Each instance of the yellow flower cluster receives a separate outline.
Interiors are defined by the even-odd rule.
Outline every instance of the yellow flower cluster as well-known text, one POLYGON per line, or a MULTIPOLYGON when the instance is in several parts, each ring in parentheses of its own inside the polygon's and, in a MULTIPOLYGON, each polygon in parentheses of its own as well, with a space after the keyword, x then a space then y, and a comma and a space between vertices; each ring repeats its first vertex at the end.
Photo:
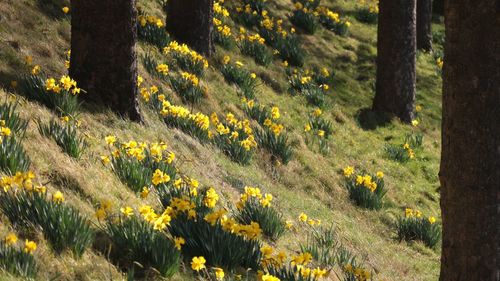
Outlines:
POLYGON ((214 208, 216 204, 219 199, 219 197, 217 193, 213 187, 210 187, 207 191, 204 198, 203 202, 207 208, 214 208))
POLYGON ((415 158, 415 154, 413 149, 412 149, 408 143, 404 143, 406 144, 403 144, 403 147, 406 151, 408 155, 408 156, 410 159, 414 159, 415 158))
POLYGON ((216 211, 208 214, 203 219, 211 225, 215 225, 218 221, 222 227, 224 231, 230 232, 237 235, 242 236, 246 238, 251 240, 256 239, 260 237, 262 233, 262 231, 259 224, 255 222, 250 223, 252 224, 246 225, 238 224, 234 219, 226 216, 227 211, 223 210, 216 211))
MULTIPOLYGON (((139 162, 145 159, 147 154, 149 155, 157 162, 165 161, 163 162, 170 164, 174 161, 175 157, 175 153, 167 150, 168 146, 165 142, 154 142, 150 144, 146 142, 139 142, 132 140, 132 141, 119 143, 118 147, 110 153, 115 158, 125 156, 137 159, 139 162)), ((110 135, 104 138, 106 142, 110 147, 114 146, 117 140, 116 136, 110 135)), ((103 164, 107 164, 111 161, 108 156, 101 156, 101 160, 103 164)))
POLYGON ((170 181, 170 176, 167 174, 158 169, 157 168, 153 174, 152 179, 153 186, 154 185, 156 186, 163 183, 166 183, 170 181))
MULTIPOLYGON (((298 255, 291 257, 290 264, 296 272, 296 273, 301 275, 303 279, 309 280, 312 276, 313 280, 318 280, 327 276, 328 272, 326 269, 322 269, 318 267, 312 268, 307 267, 312 261, 313 256, 309 253, 305 252, 298 255)), ((279 252, 275 255, 273 255, 274 249, 269 246, 264 246, 261 248, 262 258, 261 263, 264 268, 272 267, 279 268, 285 266, 285 262, 287 258, 286 254, 283 252, 279 252)), ((265 276, 263 271, 259 271, 257 275, 261 278, 265 276)), ((280 280, 278 279, 268 279, 271 280, 280 280)))
POLYGON ((190 49, 186 44, 180 44, 176 41, 171 41, 169 45, 164 48, 163 51, 164 54, 175 53, 179 55, 186 56, 190 58, 193 62, 198 63, 202 63, 205 70, 209 66, 208 62, 203 56, 199 54, 195 51, 190 49))
POLYGON ((46 91, 52 92, 56 94, 60 94, 63 89, 67 92, 71 92, 74 96, 80 93, 81 89, 77 87, 77 85, 76 81, 72 79, 68 76, 67 75, 63 75, 57 82, 55 78, 48 78, 45 83, 45 87, 46 91))
POLYGON ((191 268, 196 271, 199 271, 206 268, 205 264, 206 262, 205 258, 202 256, 198 256, 200 257, 193 257, 191 263, 191 268))
POLYGON ((65 52, 66 56, 65 64, 65 68, 68 69, 70 68, 70 64, 71 50, 69 50, 65 52))
MULTIPOLYGON (((290 35, 283 27, 283 20, 281 19, 276 19, 269 17, 267 11, 263 11, 262 14, 262 18, 263 18, 260 22, 260 26, 267 30, 272 31, 274 31, 278 33, 284 38, 285 38, 290 35)), ((291 27, 290 32, 291 33, 295 33, 295 29, 291 27)))
POLYGON ((0 188, 5 192, 9 192, 9 190, 13 190, 15 192, 18 190, 24 190, 30 192, 34 192, 42 194, 46 192, 46 187, 42 185, 34 185, 33 180, 36 177, 34 173, 29 171, 25 173, 19 172, 12 176, 4 176, 0 178, 0 188))
POLYGON ((344 266, 344 270, 349 273, 355 276, 356 280, 362 281, 365 281, 371 279, 371 273, 368 271, 362 268, 357 267, 359 268, 354 267, 350 264, 348 264, 344 266))
POLYGON ((223 36, 224 37, 229 37, 232 35, 231 28, 227 25, 223 24, 222 21, 216 18, 213 18, 213 22, 215 27, 216 27, 217 32, 223 36))
POLYGON ((238 209, 242 209, 247 201, 252 198, 259 200, 260 204, 264 207, 269 207, 271 206, 271 202, 273 198, 272 194, 262 194, 259 188, 246 186, 244 189, 245 191, 244 193, 240 195, 240 199, 238 203, 237 204, 238 209))
MULTIPOLYGON (((5 245, 6 245, 10 247, 14 247, 18 240, 18 237, 13 233, 8 233, 4 239, 3 238, 5 245)), ((23 251, 26 253, 31 254, 37 249, 37 244, 33 241, 26 239, 25 242, 23 251)))
POLYGON ((0 143, 2 142, 2 138, 11 136, 12 132, 11 132, 10 128, 6 127, 6 125, 5 120, 0 120, 0 143))
POLYGON ((145 87, 142 87, 139 91, 141 95, 141 96, 145 102, 149 102, 152 95, 154 95, 158 94, 159 90, 158 87, 153 85, 149 89, 145 87))
POLYGON ((154 230, 160 230, 158 231, 164 230, 169 224, 170 226, 171 217, 169 213, 169 209, 167 209, 160 215, 155 213, 155 212, 152 207, 148 205, 144 205, 139 208, 139 212, 142 216, 144 220, 148 222, 152 225, 154 230))
POLYGON ((348 166, 343 169, 343 173, 345 177, 350 178, 354 173, 354 167, 350 166, 348 166))
POLYGON ((159 28, 161 28, 165 25, 163 21, 159 18, 151 15, 142 15, 138 16, 138 21, 141 27, 145 27, 147 24, 151 25, 155 25, 159 28))
POLYGON ((299 1, 297 1, 296 3, 295 1, 294 7, 296 11, 301 11, 304 13, 313 15, 315 17, 319 17, 320 14, 319 13, 318 9, 313 10, 306 7, 299 1))
POLYGON ((347 21, 348 20, 343 21, 340 19, 340 15, 337 13, 332 11, 326 7, 322 6, 319 6, 316 10, 319 14, 325 16, 335 23, 344 23, 347 27, 351 26, 351 22, 347 21))
POLYGON ((192 196, 197 196, 198 192, 197 193, 197 189, 199 186, 199 182, 196 180, 187 176, 184 176, 174 181, 174 188, 188 190, 188 193, 192 196))
POLYGON ((189 220, 190 219, 195 219, 196 217, 195 203, 193 203, 190 199, 186 197, 182 198, 178 198, 176 197, 171 200, 170 205, 166 208, 165 212, 174 218, 175 218, 180 214, 186 214, 189 220))
POLYGON ((229 17, 230 15, 227 9, 222 6, 223 1, 215 1, 213 5, 213 7, 214 13, 223 17, 229 17))
POLYGON ((241 133, 246 133, 247 137, 239 142, 240 146, 244 148, 247 151, 257 147, 257 143, 253 135, 253 131, 250 126, 250 122, 248 119, 240 120, 235 117, 233 113, 227 113, 225 120, 228 125, 224 125, 223 123, 219 121, 217 114, 213 112, 210 119, 215 126, 217 133, 221 136, 227 136, 227 140, 230 142, 237 140, 241 133))
MULTIPOLYGON (((162 108, 160 114, 164 117, 172 117, 178 119, 189 120, 193 122, 196 126, 205 131, 208 131, 210 123, 209 117, 199 112, 194 114, 191 113, 187 108, 180 106, 176 106, 172 105, 168 100, 162 99, 162 108)), ((159 95, 159 99, 161 98, 159 95)))
POLYGON ((270 119, 265 119, 264 124, 264 126, 268 127, 274 134, 275 136, 279 136, 283 130, 284 128, 285 127, 281 124, 276 123, 274 122, 270 119))
POLYGON ((161 74, 165 76, 168 75, 169 71, 169 68, 167 64, 158 64, 156 67, 156 71, 161 74))
POLYGON ((100 221, 104 220, 107 216, 111 213, 112 205, 111 201, 107 200, 102 200, 104 201, 101 201, 98 208, 95 213, 96 218, 100 221))
POLYGON ((375 191, 377 187, 377 183, 374 181, 373 181, 371 176, 369 175, 357 175, 356 178, 356 185, 361 185, 365 187, 371 191, 372 192, 374 192, 375 191))
POLYGON ((370 13, 377 14, 379 13, 379 0, 359 0, 359 3, 360 5, 368 7, 370 13))
POLYGON ((199 78, 194 74, 187 72, 183 72, 185 71, 181 72, 181 76, 185 81, 189 81, 194 87, 197 87, 199 84, 199 78))
POLYGON ((308 217, 305 213, 301 213, 298 218, 299 221, 303 223, 307 223, 308 225, 312 226, 319 225, 317 226, 321 225, 321 220, 317 219, 312 219, 308 218, 308 217))
MULTIPOLYGON (((406 208, 405 211, 405 217, 407 218, 411 218, 413 217, 418 218, 422 218, 422 214, 419 210, 415 210, 411 208, 406 208)), ((428 220, 430 224, 434 224, 436 222, 436 218, 432 216, 430 216, 429 215, 428 220)))
POLYGON ((244 29, 240 29, 240 34, 238 38, 238 40, 243 41, 241 40, 246 40, 252 43, 255 42, 260 43, 258 44, 264 45, 266 40, 257 33, 253 35, 246 35, 244 29))
POLYGON ((438 57, 436 61, 436 64, 440 70, 441 68, 442 70, 444 62, 442 58, 440 57, 438 57))

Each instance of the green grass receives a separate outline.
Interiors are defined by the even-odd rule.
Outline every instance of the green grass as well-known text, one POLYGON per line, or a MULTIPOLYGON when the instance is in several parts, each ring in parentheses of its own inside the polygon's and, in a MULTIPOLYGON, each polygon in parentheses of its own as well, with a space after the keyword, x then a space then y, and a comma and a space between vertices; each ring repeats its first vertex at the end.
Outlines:
MULTIPOLYGON (((145 203, 111 171, 100 164, 99 155, 107 154, 103 136, 113 134, 124 140, 153 141, 164 140, 179 158, 179 170, 197 179, 204 185, 213 185, 225 200, 235 200, 244 185, 263 186, 264 191, 275 194, 276 206, 287 220, 295 220, 300 212, 338 226, 342 245, 358 257, 367 268, 376 270, 376 279, 394 280, 436 280, 439 273, 440 249, 432 250, 419 243, 399 243, 393 226, 403 207, 417 208, 426 214, 439 217, 439 182, 437 177, 440 151, 441 80, 432 54, 419 54, 417 61, 417 103, 424 107, 420 115, 420 127, 424 136, 422 150, 414 160, 402 164, 384 157, 384 146, 388 143, 400 143, 412 128, 395 120, 387 120, 368 111, 374 94, 376 46, 376 24, 365 25, 355 19, 355 1, 322 2, 333 10, 339 10, 353 23, 346 38, 338 36, 324 28, 319 28, 314 36, 297 33, 306 55, 304 59, 305 67, 319 66, 334 70, 335 74, 327 95, 322 117, 332 124, 332 134, 329 138, 330 152, 326 157, 310 149, 305 143, 304 126, 313 107, 307 104, 306 98, 300 95, 292 96, 286 93, 287 83, 285 70, 278 59, 266 67, 256 64, 253 58, 240 54, 238 50, 227 51, 217 47, 217 56, 230 55, 232 61, 241 60, 248 71, 256 73, 264 84, 258 86, 256 98, 262 105, 278 105, 282 115, 280 119, 293 146, 294 156, 287 165, 273 165, 267 152, 259 148, 247 167, 232 161, 214 146, 203 144, 178 129, 169 127, 144 105, 145 124, 130 123, 106 111, 89 110, 84 104, 79 118, 82 122, 81 133, 88 137, 88 149, 78 162, 66 157, 53 142, 41 136, 31 121, 22 144, 30 157, 33 169, 45 179, 55 174, 60 174, 74 182, 70 188, 51 181, 48 185, 49 190, 62 189, 70 203, 83 214, 91 218, 96 203, 104 199, 110 199, 116 207, 127 205, 135 206, 145 203), (352 204, 344 187, 341 169, 348 165, 355 166, 370 171, 382 170, 385 174, 386 195, 383 209, 369 212, 352 204)), ((65 52, 69 47, 70 26, 68 20, 55 20, 42 12, 33 1, 23 0, 0 4, 0 13, 13 15, 16 20, 8 20, 0 28, 0 36, 9 40, 0 42, 0 79, 2 99, 15 90, 9 84, 20 73, 27 73, 29 68, 24 66, 24 57, 28 55, 50 75, 58 77, 65 72, 64 66, 65 52)), ((64 278, 72 280, 82 275, 89 280, 123 279, 125 274, 100 255, 89 249, 78 262, 66 255, 55 257, 48 251, 41 251, 41 260, 46 261, 38 274, 40 279, 64 278)), ((231 110, 239 118, 245 117, 237 90, 225 82, 222 74, 212 67, 217 64, 211 60, 209 68, 205 70, 203 80, 208 89, 208 95, 195 105, 189 106, 192 112, 200 111, 208 115, 214 111, 221 115, 231 110)), ((58 115, 35 102, 24 102, 16 109, 24 119, 37 118, 46 122, 58 115)), ((284 234, 277 242, 277 247, 290 253, 298 250, 304 231, 299 229, 284 234)), ((277 0, 275 5, 269 5, 272 13, 283 18, 287 24, 286 16, 292 9, 291 0, 277 0)), ((139 64, 140 74, 144 77, 146 86, 156 85, 168 90, 166 82, 146 72, 143 66, 139 64)), ((156 1, 142 0, 137 4, 150 14, 164 16, 156 1)), ((138 45, 139 54, 154 53, 157 58, 163 57, 152 46, 142 42, 138 45)), ((192 278, 184 273, 174 275, 174 280, 186 280, 192 278)), ((155 196, 151 195, 145 201, 157 205, 155 196)), ((173 103, 181 105, 181 99, 167 91, 174 98, 173 103)), ((443 30, 442 24, 434 24, 435 30, 443 30)))

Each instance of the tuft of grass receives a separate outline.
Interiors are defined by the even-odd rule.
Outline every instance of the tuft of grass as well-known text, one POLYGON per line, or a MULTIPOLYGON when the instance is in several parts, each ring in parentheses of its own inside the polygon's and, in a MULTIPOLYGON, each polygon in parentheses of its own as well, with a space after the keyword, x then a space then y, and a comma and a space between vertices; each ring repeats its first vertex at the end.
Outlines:
POLYGON ((55 252, 59 254, 66 249, 71 249, 73 253, 76 257, 81 257, 88 246, 92 243, 94 235, 93 231, 90 227, 89 223, 85 218, 81 216, 77 210, 62 203, 48 199, 45 192, 36 192, 21 190, 17 190, 17 192, 9 192, 0 194, 0 208, 11 223, 17 226, 26 227, 34 226, 38 227, 42 230, 44 237, 50 244, 55 252))
POLYGON ((267 150, 271 153, 273 157, 280 159, 282 163, 286 165, 292 159, 293 155, 293 150, 287 135, 283 133, 276 134, 270 127, 266 127, 262 129, 257 128, 255 131, 255 138, 260 146, 261 146, 267 150))
POLYGON ((221 72, 223 75, 225 80, 229 83, 237 85, 240 89, 242 95, 246 98, 251 99, 255 97, 257 85, 256 76, 240 66, 238 61, 235 65, 227 63, 223 64, 221 68, 221 72))
POLYGON ((166 151, 166 145, 163 143, 153 143, 148 145, 147 143, 141 143, 141 146, 135 141, 120 143, 114 143, 111 149, 111 157, 105 156, 102 157, 104 163, 109 160, 113 171, 123 183, 127 185, 132 190, 137 193, 141 192, 145 187, 147 188, 153 185, 159 185, 153 183, 153 174, 158 173, 166 174, 169 180, 159 184, 162 188, 168 188, 170 185, 170 179, 174 179, 176 175, 176 169, 173 163, 175 156, 172 152, 166 151))
POLYGON ((205 89, 200 86, 200 82, 198 77, 194 74, 186 72, 181 72, 181 76, 173 76, 175 75, 170 76, 170 84, 172 88, 181 98, 185 102, 193 104, 200 102, 205 95, 205 89))
POLYGON ((1 268, 17 276, 28 279, 35 279, 38 272, 37 263, 33 255, 22 250, 14 245, 8 245, 1 241, 0 242, 0 268, 1 268))
POLYGON ((277 241, 282 235, 286 230, 285 223, 283 219, 283 215, 272 206, 263 206, 256 198, 252 197, 247 200, 235 213, 235 217, 238 222, 245 224, 249 224, 253 222, 257 222, 260 226, 264 234, 273 241, 277 241))
POLYGON ((341 246, 334 228, 331 226, 328 228, 317 228, 311 227, 311 231, 307 235, 306 241, 301 243, 300 242, 300 246, 301 252, 305 252, 310 253, 315 260, 321 265, 325 267, 328 266, 332 267, 338 262, 339 258, 339 249, 341 246))
POLYGON ((405 212, 405 216, 401 216, 397 218, 396 224, 397 234, 399 241, 405 240, 406 241, 418 240, 423 242, 426 246, 430 248, 434 248, 440 240, 441 236, 441 230, 434 217, 422 217, 421 213, 417 211, 407 208, 405 212))
POLYGON ((313 34, 317 31, 320 26, 320 24, 317 16, 316 16, 311 12, 306 12, 301 8, 302 9, 297 9, 293 11, 290 21, 296 26, 301 29, 308 34, 313 34))
POLYGON ((154 269, 163 277, 170 277, 178 271, 181 258, 180 251, 176 249, 173 241, 167 237, 165 233, 161 231, 154 230, 150 223, 149 223, 134 216, 129 218, 122 218, 116 223, 108 222, 105 226, 105 231, 113 244, 112 252, 116 259, 121 265, 135 273, 135 275, 149 269, 154 269))
POLYGON ((30 158, 29 157, 21 143, 17 141, 13 135, 8 137, 3 137, 0 146, 0 170, 9 174, 14 174, 17 172, 24 172, 28 171, 31 164, 30 158))
POLYGON ((186 240, 186 244, 182 248, 182 252, 185 260, 189 260, 195 256, 204 256, 208 265, 226 268, 230 270, 234 270, 240 267, 257 269, 259 267, 261 243, 257 240, 250 240, 225 230, 219 222, 213 225, 209 224, 202 217, 196 220, 181 218, 172 220, 169 230, 173 236, 182 237, 186 240))
POLYGON ((246 36, 244 35, 240 35, 245 38, 240 40, 238 46, 242 54, 250 56, 254 59, 257 64, 265 66, 269 65, 273 61, 273 56, 264 43, 264 38, 260 37, 258 33, 254 35, 250 35, 246 36))
POLYGON ((87 148, 88 145, 84 138, 78 135, 77 130, 77 125, 70 121, 66 122, 62 125, 58 122, 53 119, 47 124, 43 124, 38 120, 38 127, 40 134, 46 137, 53 139, 62 150, 70 156, 76 159, 80 159, 83 154, 87 148))
POLYGON ((6 127, 15 132, 18 137, 23 138, 29 122, 21 118, 17 110, 18 103, 7 102, 0 104, 0 120, 3 120, 4 123, 3 127, 6 127))
POLYGON ((80 109, 80 103, 77 94, 73 94, 68 90, 62 89, 60 93, 56 93, 47 90, 46 85, 47 76, 42 73, 35 75, 26 75, 21 78, 20 88, 23 95, 30 99, 37 101, 59 114, 61 116, 76 116, 80 109))
POLYGON ((384 178, 368 174, 363 173, 352 176, 346 177, 346 181, 345 185, 349 193, 349 198, 357 205, 368 209, 377 210, 382 208, 383 202, 382 200, 386 193, 384 182, 384 178))
POLYGON ((141 13, 138 18, 138 31, 137 29, 138 38, 155 46, 160 50, 169 44, 171 40, 165 28, 162 20, 153 16, 146 15, 141 13))

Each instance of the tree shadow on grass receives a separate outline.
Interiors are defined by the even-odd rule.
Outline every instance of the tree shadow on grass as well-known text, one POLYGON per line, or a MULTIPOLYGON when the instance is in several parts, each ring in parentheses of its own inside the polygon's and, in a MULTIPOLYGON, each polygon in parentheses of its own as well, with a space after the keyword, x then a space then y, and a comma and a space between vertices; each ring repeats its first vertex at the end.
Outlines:
POLYGON ((65 18, 69 18, 69 15, 64 14, 62 10, 63 7, 69 7, 71 3, 67 0, 39 0, 37 1, 36 1, 39 8, 44 14, 52 19, 57 20, 63 19, 65 18))
POLYGON ((374 130, 380 127, 384 127, 390 124, 392 118, 388 114, 374 111, 370 108, 363 108, 358 111, 356 115, 356 119, 359 127, 365 130, 374 130))

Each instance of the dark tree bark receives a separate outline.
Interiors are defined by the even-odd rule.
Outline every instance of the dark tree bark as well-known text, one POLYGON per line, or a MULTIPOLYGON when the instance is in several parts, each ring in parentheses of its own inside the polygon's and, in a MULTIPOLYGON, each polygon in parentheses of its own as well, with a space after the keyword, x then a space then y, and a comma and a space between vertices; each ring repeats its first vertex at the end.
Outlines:
POLYGON ((438 15, 443 16, 444 14, 444 0, 433 0, 433 13, 438 15))
POLYGON ((127 116, 133 120, 140 121, 137 96, 137 66, 135 45, 137 40, 137 29, 136 25, 137 15, 135 0, 72 0, 71 5, 72 10, 71 21, 71 55, 70 74, 78 83, 81 88, 88 92, 81 96, 90 101, 110 107, 114 111, 123 116, 127 116))
POLYGON ((443 227, 441 281, 500 281, 500 125, 500 3, 496 0, 469 1, 463 0, 445 0, 445 22, 446 34, 443 85, 442 155, 440 171, 441 193, 441 204, 443 227))
POLYGON ((417 0, 417 49, 426 51, 430 51, 432 48, 432 31, 431 27, 432 15, 432 0, 417 0))
POLYGON ((379 3, 378 33, 377 46, 378 51, 377 60, 377 69, 376 92, 373 104, 373 110, 390 113, 395 115, 405 122, 409 123, 414 117, 414 109, 416 73, 416 0, 381 0, 379 3))
POLYGON ((209 58, 214 53, 213 32, 213 0, 169 0, 166 5, 165 9, 167 16, 166 27, 170 34, 173 37, 180 42, 189 45, 192 49, 209 58))

